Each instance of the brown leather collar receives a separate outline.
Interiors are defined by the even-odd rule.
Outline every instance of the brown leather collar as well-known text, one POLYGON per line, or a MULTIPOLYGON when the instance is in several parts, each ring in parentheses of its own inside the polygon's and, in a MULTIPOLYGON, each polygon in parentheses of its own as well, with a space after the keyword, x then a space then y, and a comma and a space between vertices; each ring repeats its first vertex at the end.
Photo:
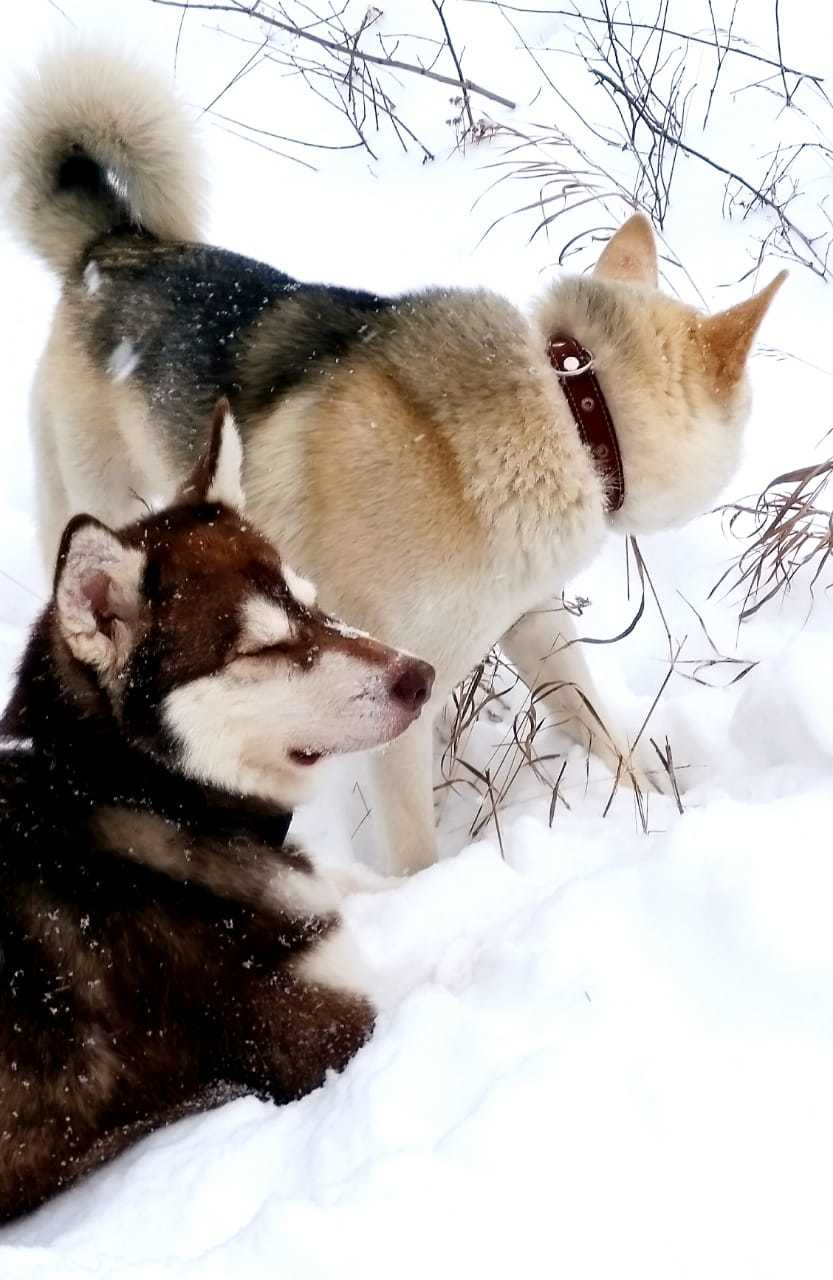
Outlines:
POLYGON ((592 354, 572 337, 553 336, 548 341, 547 352, 550 362, 557 374, 576 423, 582 443, 589 449, 604 481, 608 512, 615 512, 623 506, 625 492, 624 475, 621 454, 610 412, 594 371, 592 354))

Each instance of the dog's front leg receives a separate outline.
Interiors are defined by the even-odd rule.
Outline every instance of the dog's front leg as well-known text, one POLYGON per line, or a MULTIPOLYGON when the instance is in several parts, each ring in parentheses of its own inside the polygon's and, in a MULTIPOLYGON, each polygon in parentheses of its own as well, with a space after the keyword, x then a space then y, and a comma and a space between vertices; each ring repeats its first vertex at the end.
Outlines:
POLYGON ((395 741, 373 757, 371 764, 373 806, 384 851, 385 870, 400 875, 418 871, 432 864, 436 857, 436 843, 433 802, 433 714, 430 707, 424 710, 420 719, 395 741))
POLYGON ((225 1034, 227 1041, 227 1071, 235 1083, 281 1104, 304 1096, 324 1083, 328 1071, 342 1071, 372 1033, 376 1011, 353 976, 350 942, 337 930, 311 949, 300 962, 284 965, 271 974, 244 981, 225 1012, 225 1034))
POLYGON ((555 724, 574 741, 588 748, 615 773, 619 771, 642 789, 657 787, 656 767, 640 743, 635 754, 630 751, 626 735, 620 731, 602 699, 586 661, 573 618, 555 597, 523 615, 501 639, 500 646, 530 690, 543 690, 542 701, 555 724))

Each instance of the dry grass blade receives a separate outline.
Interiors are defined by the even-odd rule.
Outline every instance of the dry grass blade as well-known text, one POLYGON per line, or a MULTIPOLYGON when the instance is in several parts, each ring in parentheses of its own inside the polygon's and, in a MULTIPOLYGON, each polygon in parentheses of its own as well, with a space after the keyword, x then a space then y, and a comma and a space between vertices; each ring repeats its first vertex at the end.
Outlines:
MULTIPOLYGON (((479 803, 468 830, 475 838, 492 822, 499 833, 499 815, 511 802, 518 780, 533 778, 550 791, 548 822, 552 827, 559 805, 571 809, 563 792, 569 764, 562 752, 545 751, 539 738, 542 733, 575 722, 575 711, 564 710, 560 719, 546 704, 551 695, 569 694, 568 702, 582 706, 582 723, 594 726, 584 760, 585 794, 589 785, 589 765, 593 737, 599 737, 615 752, 614 738, 596 706, 576 684, 566 681, 545 682, 529 690, 485 764, 479 767, 470 759, 472 730, 484 714, 499 722, 509 711, 509 700, 522 681, 495 649, 453 694, 454 712, 447 746, 442 758, 443 789, 475 791, 479 803)), ((606 638, 586 637, 586 642, 611 644, 631 634, 644 612, 648 590, 653 596, 669 642, 669 666, 629 752, 618 755, 616 776, 602 811, 606 816, 626 776, 631 780, 638 823, 643 832, 649 833, 649 799, 632 772, 632 755, 644 735, 674 671, 678 669, 681 644, 674 649, 662 608, 638 545, 633 539, 630 545, 643 593, 632 621, 615 636, 606 638)), ((660 757, 663 772, 668 775, 678 808, 683 811, 670 748, 666 739, 666 758, 660 757)), ((588 601, 563 601, 563 610, 581 615, 588 601)))
POLYGON ((741 592, 743 597, 739 618, 745 621, 774 599, 789 591, 796 581, 809 575, 808 590, 811 598, 833 554, 833 513, 827 488, 833 478, 833 458, 787 472, 774 478, 756 500, 731 504, 723 509, 731 533, 749 544, 711 590, 713 595, 726 583, 727 593, 741 592))
POLYGON ((368 820, 372 811, 367 801, 360 784, 356 782, 353 789, 353 793, 359 796, 364 809, 363 814, 356 826, 353 829, 351 833, 351 840, 355 837, 368 820))
POLYGON ((566 770, 567 764, 566 759, 562 763, 560 770, 553 787, 549 809, 548 822, 549 827, 552 828, 553 823, 559 796, 560 786, 566 770))
POLYGON ((690 667, 691 671, 682 670, 678 673, 692 681, 710 688, 727 688, 737 683, 748 675, 758 664, 757 660, 741 658, 722 654, 709 633, 702 615, 682 593, 677 593, 695 616, 708 643, 712 652, 712 656, 698 659, 687 659, 678 663, 678 667, 690 667))
POLYGON ((655 739, 651 738, 650 742, 658 757, 668 778, 679 813, 683 814, 684 810, 674 764, 671 746, 667 736, 665 740, 665 752, 661 750, 655 739))

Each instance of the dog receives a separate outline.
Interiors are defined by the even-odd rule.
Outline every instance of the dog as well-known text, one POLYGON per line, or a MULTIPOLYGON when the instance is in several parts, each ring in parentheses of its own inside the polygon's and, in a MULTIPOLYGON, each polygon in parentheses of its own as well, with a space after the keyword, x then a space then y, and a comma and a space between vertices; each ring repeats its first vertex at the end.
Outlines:
POLYGON ((376 642, 319 611, 311 584, 295 574, 241 512, 240 442, 225 405, 215 414, 211 442, 173 504, 117 532, 85 514, 72 518, 62 538, 51 601, 34 628, 0 732, 6 737, 0 756, 0 1222, 30 1211, 148 1131, 246 1090, 281 1103, 307 1093, 348 1062, 371 1032, 375 1014, 338 910, 344 888, 287 839, 292 806, 310 793, 319 755, 369 749, 406 730, 429 698, 433 672, 427 664, 376 642))
POLYGON ((630 752, 593 682, 570 616, 554 612, 565 584, 595 556, 609 530, 636 533, 675 527, 711 505, 735 469, 750 405, 746 358, 784 272, 753 298, 709 316, 658 289, 656 243, 648 220, 636 213, 610 238, 590 276, 558 278, 526 315, 488 290, 431 289, 394 298, 294 280, 276 269, 200 242, 201 167, 189 119, 164 82, 118 56, 78 51, 46 62, 39 76, 22 85, 6 147, 15 223, 26 242, 62 277, 63 291, 32 395, 43 537, 50 555, 64 520, 79 508, 116 523, 136 511, 136 495, 163 490, 188 468, 195 447, 193 424, 219 394, 228 394, 244 435, 246 497, 253 517, 321 587, 323 603, 390 643, 425 655, 438 673, 428 713, 374 762, 374 798, 391 869, 402 873, 429 865, 435 855, 432 797, 432 722, 453 689, 498 642, 529 687, 545 686, 547 709, 573 738, 590 746, 611 767, 644 779, 644 760, 630 752))

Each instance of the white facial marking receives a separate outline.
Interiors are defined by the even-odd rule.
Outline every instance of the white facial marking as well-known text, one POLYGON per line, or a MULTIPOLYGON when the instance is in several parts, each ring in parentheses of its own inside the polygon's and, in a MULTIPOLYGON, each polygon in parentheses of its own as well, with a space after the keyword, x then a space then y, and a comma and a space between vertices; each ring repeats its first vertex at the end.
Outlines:
POLYGON ((109 373, 115 382, 120 383, 126 380, 134 371, 139 364, 140 356, 130 341, 123 339, 112 352, 107 367, 109 373))
POLYGON ((222 426, 219 453, 213 478, 207 493, 207 502, 220 502, 239 510, 243 509, 243 496, 241 480, 242 458, 242 443, 232 413, 226 413, 222 426))
POLYGON ((349 625, 337 618, 333 618, 328 621, 328 629, 333 631, 344 638, 353 639, 373 639, 367 632, 349 625))
MULTIPOLYGON (((259 796, 290 807, 309 797, 317 771, 311 768, 303 770, 293 764, 289 752, 304 744, 296 741, 301 728, 293 723, 293 692, 285 671, 241 683, 228 671, 193 681, 172 691, 165 700, 162 714, 182 747, 181 767, 187 775, 242 795, 259 796)), ((295 710, 306 709, 305 700, 296 695, 295 710)))
POLYGON ((240 646, 240 653, 254 652, 289 640, 292 635, 292 627, 284 610, 274 602, 262 596, 253 596, 246 601, 243 607, 240 646))
POLYGON ((305 952, 294 968, 297 975, 304 981, 363 996, 367 996, 368 986, 366 970, 353 939, 347 929, 342 926, 333 930, 320 942, 305 952))
POLYGON ((102 276, 99 267, 94 261, 90 261, 85 268, 83 275, 84 284, 88 295, 93 296, 98 292, 102 282, 102 276))
POLYGON ((317 596, 317 591, 314 584, 300 576, 288 564, 282 564, 282 571, 287 587, 298 602, 305 607, 312 607, 315 603, 317 596))
POLYGON ((313 668, 301 671, 293 661, 276 654, 274 662, 257 663, 243 656, 216 673, 179 686, 166 696, 162 714, 180 746, 180 767, 190 776, 241 794, 257 795, 291 806, 308 797, 320 772, 317 765, 299 763, 302 753, 325 755, 373 749, 392 739, 405 729, 413 717, 391 696, 385 668, 337 650, 324 650, 313 668))

